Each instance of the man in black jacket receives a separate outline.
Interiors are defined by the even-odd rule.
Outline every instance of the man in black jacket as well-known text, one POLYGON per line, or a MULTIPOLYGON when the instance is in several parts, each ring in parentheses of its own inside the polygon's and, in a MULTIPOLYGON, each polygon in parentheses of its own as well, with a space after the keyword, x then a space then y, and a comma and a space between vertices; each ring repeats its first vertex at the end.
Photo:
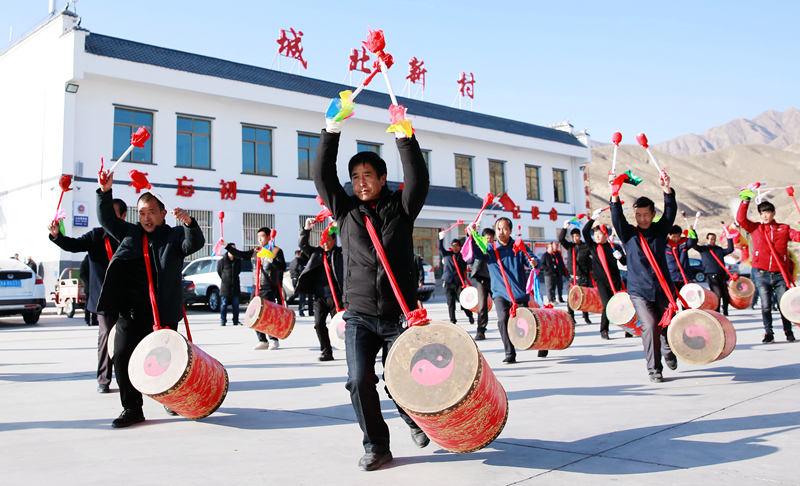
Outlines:
POLYGON ((114 346, 114 366, 124 412, 112 422, 112 427, 120 428, 144 421, 142 394, 132 386, 128 373, 128 363, 137 344, 154 330, 156 311, 161 325, 176 330, 179 322, 183 317, 182 288, 181 281, 184 258, 203 248, 205 241, 202 231, 195 220, 184 209, 176 208, 171 212, 182 225, 174 228, 165 223, 166 212, 162 202, 149 193, 143 193, 138 202, 139 223, 135 225, 118 218, 115 214, 112 196, 113 173, 105 171, 97 178, 101 188, 97 191, 97 211, 99 222, 108 234, 121 243, 109 263, 97 306, 98 311, 113 312, 119 314, 114 346), (151 262, 149 272, 145 262, 145 249, 151 262), (151 304, 151 287, 154 294, 157 310, 151 304), (148 274, 152 275, 152 288, 148 274))
POLYGON ((541 260, 542 268, 545 278, 545 285, 549 304, 555 304, 556 300, 556 278, 558 271, 558 262, 555 255, 554 244, 551 242, 547 244, 545 253, 543 253, 541 260))
MULTIPOLYGON (((608 340, 609 322, 606 311, 609 300, 613 297, 615 289, 618 292, 622 290, 622 284, 619 269, 617 265, 618 260, 625 266, 627 257, 606 237, 607 231, 599 225, 592 230, 595 219, 601 214, 598 209, 587 222, 583 229, 583 234, 591 254, 592 272, 604 309, 601 318, 600 333, 601 339, 608 340), (609 274, 612 279, 609 281, 609 274)), ((625 337, 633 336, 626 332, 625 337)))
MULTIPOLYGON (((258 257, 259 250, 268 246, 271 230, 267 227, 261 227, 256 234, 261 248, 242 251, 237 250, 232 244, 226 244, 225 249, 237 259, 250 259, 252 262, 254 285, 257 283, 254 279, 258 278, 258 296, 268 301, 280 304, 281 298, 283 273, 288 268, 281 248, 274 246, 272 250, 274 257, 258 257), (256 274, 260 259, 260 274, 256 274)), ((254 349, 259 350, 275 350, 279 348, 278 338, 256 331, 257 337, 259 342, 254 349)))
MULTIPOLYGON (((586 243, 581 241, 581 231, 577 228, 573 228, 570 234, 570 241, 566 240, 566 235, 570 222, 565 220, 564 225, 558 236, 558 240, 563 247, 568 250, 568 269, 572 274, 573 284, 582 287, 592 287, 591 276, 591 258, 589 248, 586 243)), ((583 317, 586 324, 591 324, 589 313, 584 311, 583 317)), ((575 323, 574 310, 568 306, 568 313, 575 323)))
MULTIPOLYGON (((52 222, 48 228, 50 234, 49 239, 62 249, 72 253, 88 251, 89 267, 89 284, 87 290, 87 298, 86 309, 98 315, 98 366, 97 371, 98 393, 109 393, 112 374, 112 361, 108 353, 107 343, 110 331, 117 321, 118 313, 98 311, 97 306, 109 262, 119 245, 118 241, 112 237, 101 227, 97 227, 77 238, 67 237, 61 234, 57 223, 52 222)), ((122 199, 113 199, 112 203, 115 216, 124 221, 127 213, 127 205, 122 199)))
MULTIPOLYGON (((466 285, 468 281, 466 269, 466 264, 461 255, 461 242, 457 239, 452 240, 450 249, 445 249, 443 241, 444 233, 439 231, 439 252, 442 259, 442 264, 443 268, 442 279, 445 290, 450 320, 453 324, 457 324, 455 311, 462 288, 462 282, 466 285)), ((461 307, 467 316, 470 324, 474 324, 474 319, 471 311, 461 307)))
POLYGON ((308 260, 308 262, 298 280, 296 292, 314 295, 314 304, 315 329, 320 344, 321 354, 318 361, 333 361, 332 347, 326 322, 328 316, 333 316, 338 312, 336 303, 342 304, 343 264, 342 249, 336 245, 337 237, 335 232, 325 230, 324 239, 318 247, 311 247, 309 239, 314 222, 314 218, 309 218, 300 233, 299 247, 308 260), (330 283, 327 277, 330 271, 330 283), (327 260, 327 272, 325 261, 327 260))
MULTIPOLYGON (((391 346, 403 330, 401 309, 369 235, 365 217, 372 223, 381 242, 403 298, 409 309, 415 309, 417 300, 417 273, 413 263, 413 234, 414 221, 422 209, 428 193, 429 179, 425 161, 416 138, 397 133, 397 146, 404 173, 404 189, 393 192, 386 187, 386 164, 375 152, 361 152, 352 157, 348 165, 354 196, 347 194, 338 179, 336 165, 341 123, 328 118, 326 129, 322 131, 313 166, 313 178, 318 192, 338 223, 342 242, 345 273, 344 293, 346 329, 345 336, 348 371, 347 387, 362 432, 365 454, 358 463, 363 470, 375 470, 392 460, 389 444, 389 429, 382 417, 380 399, 376 387, 378 380, 375 370, 376 355, 381 349, 384 362, 391 346)), ((411 429, 414 442, 422 448, 430 442, 427 436, 398 405, 398 412, 411 429)))
MULTIPOLYGON (((654 202, 646 197, 637 198, 633 206, 637 226, 630 225, 625 218, 619 196, 612 194, 611 201, 612 222, 626 250, 628 271, 627 276, 627 288, 642 328, 642 337, 647 366, 651 382, 659 383, 663 381, 661 359, 663 354, 667 366, 674 371, 677 367, 677 360, 671 349, 667 340, 667 327, 660 327, 659 322, 668 310, 670 300, 661 285, 654 269, 651 265, 641 244, 643 238, 664 278, 669 292, 675 295, 666 260, 665 249, 669 230, 673 226, 677 211, 675 192, 670 187, 670 177, 662 170, 659 180, 664 192, 664 213, 658 221, 654 223, 655 211, 654 202)), ((609 175, 609 186, 614 182, 615 175, 612 171, 609 175)))
POLYGON ((289 270, 294 290, 294 294, 287 300, 292 300, 292 297, 297 296, 299 304, 298 309, 299 316, 305 317, 304 311, 307 307, 309 312, 309 316, 315 316, 310 301, 309 295, 297 291, 298 280, 308 262, 308 257, 305 256, 301 250, 295 250, 295 258, 289 265, 289 270))
POLYGON ((734 250, 733 240, 729 235, 727 239, 727 248, 724 249, 716 245, 716 235, 713 233, 708 233, 706 239, 707 245, 698 245, 697 235, 694 231, 690 231, 686 246, 687 250, 693 248, 699 252, 701 256, 707 281, 710 289, 718 298, 718 304, 715 310, 719 312, 721 306, 723 311, 723 315, 728 316, 728 309, 730 301, 727 282, 728 277, 725 269, 719 264, 717 260, 724 263, 724 256, 731 254, 734 250))
POLYGON ((85 323, 89 326, 98 325, 98 320, 97 315, 89 310, 88 304, 88 300, 90 297, 90 278, 91 280, 90 271, 90 266, 88 254, 87 254, 81 263, 79 269, 79 275, 84 288, 84 293, 86 296, 87 303, 84 307, 84 315, 85 323))
MULTIPOLYGON (((475 286, 478 291, 478 303, 479 301, 477 324, 477 330, 475 340, 484 340, 488 324, 488 298, 492 297, 491 286, 491 278, 487 262, 475 257, 469 262, 472 265, 469 277, 475 281, 475 286)), ((482 232, 482 236, 487 239, 487 244, 490 245, 494 244, 495 232, 492 228, 485 228, 482 232)))
MULTIPOLYGON (((240 325, 239 316, 240 297, 241 291, 240 286, 241 260, 236 258, 231 253, 227 252, 218 262, 217 267, 217 272, 221 280, 221 285, 219 290, 220 300, 220 326, 226 326, 227 316, 227 306, 231 304, 232 312, 233 326, 240 325)), ((230 246, 235 249, 235 244, 229 243, 230 246)))

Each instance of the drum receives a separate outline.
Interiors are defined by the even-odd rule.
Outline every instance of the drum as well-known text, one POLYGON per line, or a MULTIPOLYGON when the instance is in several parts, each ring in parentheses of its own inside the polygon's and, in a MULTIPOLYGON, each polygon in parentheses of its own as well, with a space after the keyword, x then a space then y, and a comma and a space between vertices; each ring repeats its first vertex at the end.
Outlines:
POLYGON ((285 339, 289 336, 293 329, 295 324, 295 316, 294 311, 286 307, 271 302, 259 297, 254 297, 251 301, 246 310, 244 323, 250 328, 276 338, 281 339, 285 339))
POLYGON ((529 294, 529 298, 528 307, 530 309, 536 309, 540 308, 540 307, 537 302, 536 303, 535 297, 533 294, 529 294))
POLYGON ((787 290, 782 297, 779 304, 780 310, 783 316, 790 321, 800 326, 800 288, 794 287, 787 290))
POLYGON ((597 313, 601 314, 603 311, 603 305, 598 292, 597 288, 591 287, 584 287, 575 285, 570 289, 568 297, 568 306, 574 311, 597 313))
POLYGON ((340 350, 345 350, 345 325, 346 323, 343 317, 345 310, 342 310, 334 315, 328 327, 329 333, 329 338, 332 346, 340 350))
POLYGON ((566 311, 549 308, 531 309, 521 307, 516 309, 516 316, 509 319, 507 326, 508 334, 510 341, 517 349, 524 350, 536 349, 541 350, 561 350, 566 348, 574 341, 575 331, 574 323, 566 311))
POLYGON ((732 352, 736 344, 736 332, 728 318, 714 311, 693 309, 680 312, 673 318, 669 326, 667 335, 670 347, 675 355, 687 363, 696 364, 705 364, 725 358, 732 352))
MULTIPOLYGON (((477 288, 473 286, 469 286, 469 287, 462 289, 461 293, 459 297, 459 302, 462 308, 477 313, 479 310, 479 292, 477 288)), ((492 310, 493 304, 491 297, 487 294, 487 312, 492 310)))
POLYGON ((161 329, 146 336, 137 346, 131 356, 128 371, 131 383, 141 393, 150 397, 182 416, 191 419, 200 419, 208 416, 218 409, 224 400, 228 390, 228 374, 221 363, 184 338, 181 334, 169 329, 161 329))
POLYGON ((606 308, 607 317, 610 322, 622 328, 627 332, 636 336, 641 336, 641 325, 639 322, 629 294, 626 292, 619 292, 610 299, 606 308))
POLYGON ((116 332, 116 324, 110 330, 108 336, 107 347, 107 351, 109 356, 113 361, 114 353, 114 343, 116 332))
POLYGON ((682 287, 680 293, 688 305, 690 309, 717 310, 719 303, 719 298, 711 291, 695 283, 690 283, 682 287))
POLYGON ((741 276, 734 281, 729 283, 728 288, 729 289, 730 305, 737 309, 745 309, 752 305, 756 290, 754 282, 748 278, 741 276))
POLYGON ((461 453, 477 451, 491 443, 502 431, 508 416, 508 400, 504 389, 493 373, 471 336, 458 326, 443 321, 432 321, 427 324, 410 327, 397 338, 387 357, 384 375, 388 390, 396 403, 407 412, 431 440, 447 451, 461 453))

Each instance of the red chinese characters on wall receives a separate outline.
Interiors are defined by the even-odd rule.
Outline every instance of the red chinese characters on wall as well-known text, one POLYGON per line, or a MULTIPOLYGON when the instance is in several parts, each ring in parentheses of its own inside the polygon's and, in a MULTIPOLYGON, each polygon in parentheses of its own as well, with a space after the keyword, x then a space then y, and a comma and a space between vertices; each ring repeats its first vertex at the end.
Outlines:
POLYGON ((277 193, 268 185, 270 184, 266 184, 261 190, 259 194, 262 199, 267 203, 271 203, 274 202, 274 197, 277 193))
POLYGON ((556 209, 554 208, 552 208, 549 213, 550 219, 552 221, 557 221, 558 217, 558 213, 556 209))
POLYGON ((533 220, 538 220, 540 215, 540 211, 538 207, 537 206, 533 206, 531 209, 531 215, 533 220))
POLYGON ((362 46, 360 56, 358 50, 352 48, 351 54, 349 58, 350 60, 349 71, 360 71, 367 74, 371 74, 371 69, 365 65, 370 59, 369 54, 367 54, 365 47, 362 46), (357 65, 360 63, 360 67, 357 65))
POLYGON ((182 197, 191 197, 195 192, 194 188, 192 184, 183 184, 186 182, 193 182, 193 179, 190 179, 185 176, 177 179, 177 188, 176 195, 182 197))
POLYGON ((425 75, 427 71, 424 67, 424 61, 419 61, 416 57, 412 57, 412 58, 409 62, 409 75, 405 78, 415 85, 419 81, 421 85, 423 92, 425 88, 425 75))
POLYGON ((222 201, 226 199, 235 200, 237 196, 237 185, 236 181, 227 181, 221 180, 220 183, 221 187, 220 192, 222 201))
POLYGON ((459 91, 462 97, 467 96, 474 99, 474 85, 475 81, 474 78, 473 73, 470 73, 468 81, 466 77, 465 72, 462 72, 457 82, 461 86, 459 91))
POLYGON ((303 48, 301 44, 301 38, 303 35, 303 31, 295 31, 292 27, 289 30, 292 36, 291 40, 287 35, 286 31, 282 29, 280 31, 280 38, 276 41, 279 45, 278 53, 283 56, 299 60, 305 69, 307 69, 307 63, 302 56, 303 48))

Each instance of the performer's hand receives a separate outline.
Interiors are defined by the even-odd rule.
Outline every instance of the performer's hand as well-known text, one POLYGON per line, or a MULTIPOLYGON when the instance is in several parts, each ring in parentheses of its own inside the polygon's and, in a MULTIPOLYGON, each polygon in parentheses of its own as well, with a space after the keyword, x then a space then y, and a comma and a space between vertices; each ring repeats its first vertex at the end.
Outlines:
POLYGON ((59 233, 59 224, 58 222, 54 220, 53 222, 52 220, 48 226, 48 230, 53 238, 57 237, 59 233))
POLYGON ((621 259, 623 255, 622 254, 619 250, 615 250, 613 253, 614 258, 618 260, 620 260, 621 259))
POLYGON ((600 216, 602 213, 602 209, 596 209, 592 214, 591 219, 593 220, 597 220, 600 216))
POLYGON ((113 184, 113 174, 110 170, 106 170, 98 173, 98 181, 101 191, 105 193, 112 189, 111 188, 113 184))
POLYGON ((314 224, 315 224, 315 219, 313 218, 307 218, 305 224, 305 230, 310 230, 312 229, 314 224))
POLYGON ((478 223, 477 222, 473 222, 469 224, 468 224, 465 229, 465 234, 470 235, 474 232, 477 232, 478 223))
POLYGON ((340 133, 342 126, 343 122, 342 121, 338 122, 333 121, 333 119, 326 119, 326 131, 330 133, 340 133))
POLYGON ((668 194, 669 193, 671 192, 670 185, 670 178, 667 174, 665 170, 662 170, 659 176, 659 182, 663 187, 664 192, 668 194))
POLYGON ((191 224, 191 217, 187 211, 180 208, 176 208, 171 212, 177 220, 188 226, 191 224))
POLYGON ((570 221, 568 220, 564 222, 563 227, 564 229, 568 229, 569 225, 570 225, 570 221))
POLYGON ((616 174, 614 170, 609 170, 608 175, 608 182, 609 186, 611 186, 616 178, 616 174))
POLYGON ((445 233, 442 231, 441 230, 438 234, 438 236, 439 240, 443 240, 445 236, 445 233))

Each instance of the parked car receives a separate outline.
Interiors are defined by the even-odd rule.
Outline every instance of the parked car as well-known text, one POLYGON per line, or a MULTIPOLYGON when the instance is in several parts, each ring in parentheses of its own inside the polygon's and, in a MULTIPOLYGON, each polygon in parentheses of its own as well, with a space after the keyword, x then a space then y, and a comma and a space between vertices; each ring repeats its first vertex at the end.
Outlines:
MULTIPOLYGON (((217 266, 222 257, 217 256, 199 258, 189 263, 183 270, 183 278, 195 285, 194 292, 196 296, 195 303, 207 304, 208 310, 218 313, 220 304, 219 289, 221 284, 221 280, 217 272, 217 266)), ((240 275, 240 302, 248 301, 253 290, 253 280, 252 264, 251 260, 241 260, 242 268, 240 275)))
POLYGON ((423 260, 423 269, 424 273, 423 286, 418 288, 418 299, 421 301, 428 301, 434 293, 435 289, 436 280, 433 267, 423 260))
POLYGON ((22 315, 25 323, 34 324, 38 321, 41 313, 46 304, 45 297, 45 288, 43 280, 37 275, 25 264, 15 259, 0 260, 0 316, 22 315))
POLYGON ((697 282, 704 282, 706 279, 704 271, 704 266, 701 259, 695 258, 690 258, 690 275, 686 275, 688 279, 693 280, 697 282))
POLYGON ((196 286, 191 280, 187 280, 182 277, 183 298, 183 302, 185 306, 189 306, 197 302, 197 297, 195 292, 196 286))

